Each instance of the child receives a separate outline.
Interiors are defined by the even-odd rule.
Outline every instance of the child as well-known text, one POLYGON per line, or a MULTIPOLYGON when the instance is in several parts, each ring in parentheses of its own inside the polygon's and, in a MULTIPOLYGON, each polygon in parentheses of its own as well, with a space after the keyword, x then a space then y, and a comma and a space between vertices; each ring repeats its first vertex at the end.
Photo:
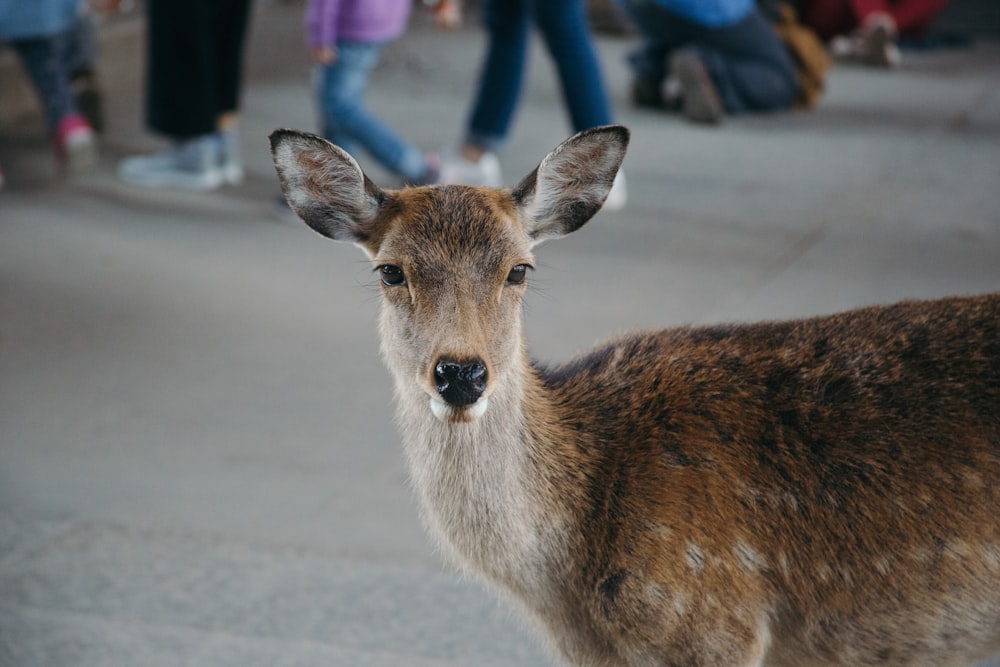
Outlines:
POLYGON ((381 48, 404 33, 413 1, 409 0, 308 0, 305 17, 307 40, 310 56, 316 64, 316 84, 321 130, 324 137, 355 156, 359 147, 370 153, 378 162, 411 185, 432 184, 438 180, 439 168, 436 156, 426 155, 413 145, 405 141, 364 107, 362 98, 370 73, 378 61, 381 48))
POLYGON ((46 128, 51 137, 58 167, 72 173, 84 170, 96 164, 97 152, 94 129, 78 108, 71 86, 74 72, 87 63, 80 62, 79 37, 85 26, 79 0, 0 0, 0 41, 8 42, 18 54, 37 92, 43 108, 46 128))

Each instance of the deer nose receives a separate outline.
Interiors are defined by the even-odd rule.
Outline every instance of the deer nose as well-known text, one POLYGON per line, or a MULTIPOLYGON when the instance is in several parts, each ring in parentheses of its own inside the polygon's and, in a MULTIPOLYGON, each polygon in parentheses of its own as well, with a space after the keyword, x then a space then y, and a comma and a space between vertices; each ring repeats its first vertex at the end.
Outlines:
POLYGON ((473 404, 481 398, 486 388, 487 376, 487 370, 481 360, 477 359, 467 362, 462 362, 440 359, 435 366, 435 386, 441 398, 449 404, 456 407, 462 407, 473 404))

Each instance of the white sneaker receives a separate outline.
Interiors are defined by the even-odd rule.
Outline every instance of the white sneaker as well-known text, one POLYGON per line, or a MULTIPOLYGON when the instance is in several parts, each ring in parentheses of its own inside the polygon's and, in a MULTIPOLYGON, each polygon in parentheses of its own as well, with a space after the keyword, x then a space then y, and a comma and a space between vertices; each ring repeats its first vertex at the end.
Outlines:
POLYGON ((228 181, 222 163, 220 139, 213 133, 178 143, 171 147, 150 155, 127 158, 120 163, 118 169, 118 177, 127 184, 148 187, 206 191, 217 189, 228 181))
POLYGON ((92 128, 81 114, 73 113, 61 119, 55 130, 53 139, 57 163, 65 169, 66 173, 73 175, 83 173, 96 165, 98 158, 97 151, 96 136, 92 128))
POLYGON ((627 200, 627 190, 625 176, 623 171, 619 170, 616 175, 613 184, 603 205, 602 210, 610 212, 620 211, 626 206, 627 200))
POLYGON ((455 184, 485 186, 497 188, 502 187, 503 181, 498 157, 493 152, 487 152, 482 155, 478 162, 472 162, 455 153, 451 152, 442 156, 441 168, 439 182, 443 184, 455 184))
POLYGON ((834 58, 844 62, 886 68, 895 68, 901 65, 901 53, 897 43, 896 29, 889 18, 887 22, 876 19, 869 22, 850 35, 833 37, 830 49, 834 58))

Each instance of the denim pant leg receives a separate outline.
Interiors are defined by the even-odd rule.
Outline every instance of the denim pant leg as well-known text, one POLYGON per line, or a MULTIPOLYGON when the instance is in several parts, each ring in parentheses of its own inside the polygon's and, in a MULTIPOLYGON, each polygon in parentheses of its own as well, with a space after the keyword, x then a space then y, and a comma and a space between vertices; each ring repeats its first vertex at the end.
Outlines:
POLYGON ((671 52, 681 47, 703 38, 710 30, 695 23, 651 0, 624 0, 623 7, 641 35, 642 46, 629 55, 629 62, 635 77, 656 86, 660 85, 668 75, 668 59, 671 52))
POLYGON ((629 59, 637 76, 658 84, 666 77, 669 53, 680 48, 693 48, 701 56, 718 90, 723 107, 731 113, 789 108, 797 92, 794 68, 787 50, 766 18, 756 10, 734 25, 714 28, 701 26, 669 11, 649 0, 626 0, 625 7, 643 34, 645 47, 629 59))
POLYGON ((574 133, 594 127, 611 124, 612 118, 599 61, 590 34, 583 0, 536 0, 533 4, 535 19, 558 71, 564 100, 568 109, 574 133))
POLYGON ((793 63, 790 54, 768 20, 756 10, 735 25, 714 30, 692 45, 699 52, 717 88, 724 108, 731 113, 785 109, 791 106, 797 94, 797 85, 793 63))
POLYGON ((47 130, 52 133, 61 119, 76 111, 69 83, 69 74, 65 60, 66 40, 67 36, 64 32, 52 36, 15 40, 11 42, 36 90, 43 108, 47 130))
POLYGON ((81 14, 67 34, 66 41, 65 61, 67 68, 72 76, 80 72, 93 71, 97 58, 97 45, 94 24, 89 14, 81 14))
POLYGON ((380 44, 342 42, 337 45, 338 57, 333 65, 317 67, 317 93, 323 136, 356 157, 359 146, 371 154, 381 165, 410 181, 418 181, 425 175, 426 159, 420 150, 399 138, 395 132, 369 112, 363 105, 363 95, 371 71, 377 62, 381 48, 380 44))
POLYGON ((499 150, 507 137, 520 97, 528 54, 530 21, 529 4, 532 0, 484 0, 483 10, 483 20, 488 33, 488 45, 466 131, 465 142, 493 151, 499 150))

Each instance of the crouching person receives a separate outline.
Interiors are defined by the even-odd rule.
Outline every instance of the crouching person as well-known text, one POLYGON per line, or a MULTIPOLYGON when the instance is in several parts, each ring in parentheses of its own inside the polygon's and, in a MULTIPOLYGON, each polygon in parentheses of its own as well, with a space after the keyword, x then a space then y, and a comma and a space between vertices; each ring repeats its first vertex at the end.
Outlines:
POLYGON ((618 0, 635 25, 643 40, 643 46, 629 58, 634 72, 632 88, 633 102, 639 106, 681 111, 691 121, 709 124, 717 123, 727 114, 782 110, 790 108, 796 100, 798 87, 792 58, 770 22, 757 7, 754 0, 618 0))

